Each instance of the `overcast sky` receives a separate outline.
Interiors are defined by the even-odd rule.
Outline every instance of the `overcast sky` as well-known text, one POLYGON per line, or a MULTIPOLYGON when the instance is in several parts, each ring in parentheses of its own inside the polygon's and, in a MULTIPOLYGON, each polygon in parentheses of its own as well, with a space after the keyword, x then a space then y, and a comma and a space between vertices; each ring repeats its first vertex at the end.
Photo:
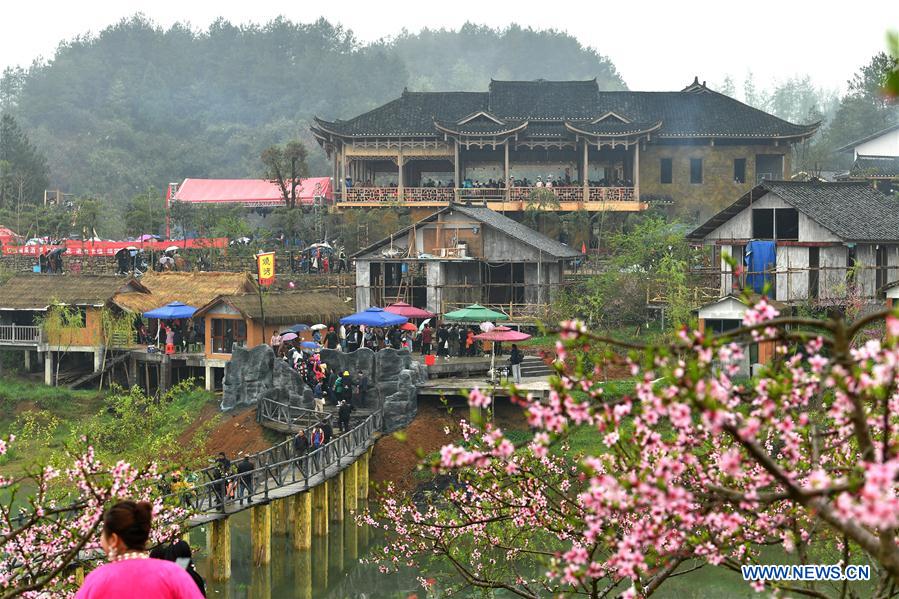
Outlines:
POLYGON ((201 29, 220 15, 235 23, 264 22, 280 14, 305 23, 322 16, 352 29, 360 40, 370 41, 397 33, 402 27, 414 32, 424 27, 459 28, 466 20, 498 27, 514 22, 530 27, 562 29, 612 59, 629 87, 636 90, 676 90, 689 83, 694 75, 717 84, 730 72, 740 85, 747 71, 752 70, 760 86, 799 74, 809 74, 822 87, 844 89, 846 79, 875 53, 885 48, 885 30, 899 28, 899 0, 880 0, 833 3, 792 0, 756 0, 748 3, 645 0, 571 2, 472 0, 431 1, 349 0, 310 1, 258 0, 236 2, 201 0, 90 0, 86 2, 35 0, 3 0, 0 6, 0 66, 29 65, 38 55, 50 59, 59 41, 90 31, 96 32, 126 16, 141 12, 165 27, 179 20, 201 29))

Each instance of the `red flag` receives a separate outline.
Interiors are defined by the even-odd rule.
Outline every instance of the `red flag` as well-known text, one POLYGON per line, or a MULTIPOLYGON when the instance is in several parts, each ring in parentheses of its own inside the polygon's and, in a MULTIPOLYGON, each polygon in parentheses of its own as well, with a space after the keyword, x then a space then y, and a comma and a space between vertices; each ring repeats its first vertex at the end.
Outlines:
POLYGON ((583 254, 586 254, 587 252, 587 248, 585 242, 582 242, 582 246, 581 250, 583 254))

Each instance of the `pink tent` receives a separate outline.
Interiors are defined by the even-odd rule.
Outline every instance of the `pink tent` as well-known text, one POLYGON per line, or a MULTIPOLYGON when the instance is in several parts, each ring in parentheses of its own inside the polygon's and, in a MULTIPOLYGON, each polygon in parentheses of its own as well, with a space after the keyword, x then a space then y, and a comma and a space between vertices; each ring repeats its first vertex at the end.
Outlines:
POLYGON ((397 302, 386 307, 384 310, 391 313, 415 319, 430 318, 437 316, 435 314, 425 310, 417 308, 405 302, 397 302))

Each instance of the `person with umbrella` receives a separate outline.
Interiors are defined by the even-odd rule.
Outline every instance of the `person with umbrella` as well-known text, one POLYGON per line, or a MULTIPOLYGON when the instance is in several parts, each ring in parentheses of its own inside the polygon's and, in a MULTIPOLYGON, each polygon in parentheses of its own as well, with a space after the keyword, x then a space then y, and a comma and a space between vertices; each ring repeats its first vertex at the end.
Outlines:
POLYGON ((277 330, 274 330, 272 336, 270 340, 271 345, 274 351, 275 355, 279 355, 281 350, 282 342, 282 337, 277 330))
POLYGON ((422 355, 427 355, 431 353, 431 348, 433 333, 433 331, 429 323, 426 323, 421 333, 421 351, 422 355))

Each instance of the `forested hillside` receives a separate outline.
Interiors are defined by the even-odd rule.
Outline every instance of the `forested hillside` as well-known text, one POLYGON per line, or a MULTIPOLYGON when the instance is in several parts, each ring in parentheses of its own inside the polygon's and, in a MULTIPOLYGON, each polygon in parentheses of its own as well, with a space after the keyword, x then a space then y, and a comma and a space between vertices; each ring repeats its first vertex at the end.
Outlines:
POLYGON ((279 18, 264 25, 236 26, 221 19, 202 32, 178 24, 166 30, 137 15, 97 34, 62 43, 54 57, 25 69, 7 70, 0 86, 0 112, 12 113, 33 144, 47 157, 52 184, 79 195, 118 201, 186 177, 252 177, 261 175, 260 152, 268 146, 298 137, 309 145, 311 174, 329 173, 323 152, 317 151, 307 129, 312 115, 344 119, 395 97, 404 89, 484 89, 490 78, 597 78, 604 89, 624 89, 623 81, 609 61, 567 34, 510 27, 500 31, 468 24, 458 31, 425 31, 371 44, 360 44, 349 31, 322 20, 306 25, 279 18))

